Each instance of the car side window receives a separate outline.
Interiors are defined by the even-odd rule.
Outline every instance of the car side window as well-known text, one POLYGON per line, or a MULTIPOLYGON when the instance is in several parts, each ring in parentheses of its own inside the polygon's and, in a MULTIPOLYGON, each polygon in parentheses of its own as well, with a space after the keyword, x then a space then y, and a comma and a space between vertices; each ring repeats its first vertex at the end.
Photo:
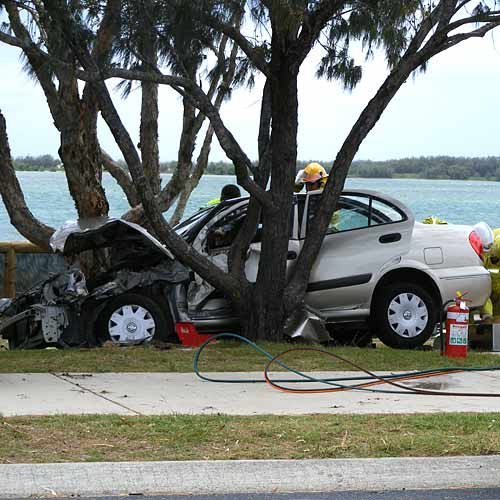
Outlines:
MULTIPOLYGON (((337 205, 337 209, 332 216, 327 232, 328 234, 365 228, 373 226, 398 222, 405 220, 405 215, 389 203, 369 196, 362 196, 346 195, 340 197, 337 205)), ((307 213, 307 232, 312 226, 318 210, 321 199, 321 195, 314 195, 309 198, 307 213)))
POLYGON ((371 200, 372 216, 371 225, 377 225, 389 223, 394 222, 399 222, 403 221, 405 217, 401 212, 391 205, 380 200, 374 199, 371 200))
MULTIPOLYGON (((348 196, 341 196, 337 205, 337 209, 332 216, 328 227, 327 234, 329 234, 368 227, 370 223, 370 214, 369 205, 367 205, 367 199, 362 197, 348 196)), ((314 221, 321 199, 321 195, 314 195, 309 198, 307 213, 307 228, 308 232, 314 221)))
POLYGON ((243 223, 246 216, 247 206, 245 206, 233 211, 215 223, 213 225, 209 230, 207 236, 207 248, 209 251, 231 246, 239 231, 243 223))
MULTIPOLYGON (((244 205, 231 212, 216 222, 209 228, 207 233, 206 248, 209 252, 225 248, 230 247, 238 234, 245 220, 248 206, 244 205)), ((257 226, 255 235, 251 243, 257 243, 261 241, 263 228, 261 219, 257 226)), ((290 215, 290 238, 293 238, 293 230, 295 209, 293 205, 290 215)))

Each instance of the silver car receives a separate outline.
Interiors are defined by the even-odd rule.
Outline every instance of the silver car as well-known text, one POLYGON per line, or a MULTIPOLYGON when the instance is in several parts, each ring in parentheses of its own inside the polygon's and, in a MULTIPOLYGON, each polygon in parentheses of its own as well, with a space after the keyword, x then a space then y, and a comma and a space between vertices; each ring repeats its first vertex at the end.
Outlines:
MULTIPOLYGON (((490 277, 481 260, 483 247, 492 243, 491 229, 457 225, 426 225, 416 222, 410 210, 395 199, 375 192, 358 190, 343 192, 312 270, 305 303, 324 317, 334 340, 348 341, 356 337, 356 343, 362 344, 374 334, 390 347, 412 348, 423 344, 432 334, 446 302, 454 298, 457 291, 464 292, 471 308, 481 307, 489 297, 491 289, 490 277)), ((33 348, 48 345, 70 346, 97 345, 109 339, 119 344, 136 344, 153 340, 174 341, 180 328, 194 328, 201 333, 232 331, 239 329, 239 319, 222 293, 174 259, 171 253, 143 228, 119 219, 102 219, 66 224, 54 234, 51 244, 56 251, 73 256, 90 249, 107 248, 107 270, 88 281, 78 268, 51 277, 15 299, 0 303, 0 332, 13 348, 33 348)), ((248 198, 237 198, 199 211, 175 228, 176 232, 220 267, 227 270, 228 251, 246 216, 248 198)), ((321 191, 294 195, 291 230, 287 257, 289 270, 293 268, 321 199, 321 191)), ((260 230, 249 248, 246 264, 247 277, 251 282, 256 278, 261 251, 260 230)))
MULTIPOLYGON (((322 313, 333 329, 364 325, 389 347, 410 348, 421 345, 431 336, 445 303, 454 298, 457 291, 464 292, 471 308, 480 308, 489 297, 491 290, 490 276, 482 261, 483 244, 491 243, 472 227, 461 225, 430 225, 416 222, 410 210, 397 200, 373 191, 358 190, 343 192, 312 270, 305 303, 322 313)), ((176 228, 177 232, 187 238, 196 249, 223 267, 227 267, 227 254, 245 216, 248 199, 242 198, 196 214, 176 228)), ((234 326, 237 321, 224 297, 196 275, 188 285, 179 285, 172 300, 172 312, 176 321, 193 323, 200 332, 217 332, 234 326)), ((310 225, 314 220, 321 196, 320 191, 296 195, 288 255, 290 270, 299 254, 310 225)), ((247 254, 246 273, 249 280, 256 280, 261 248, 258 236, 247 254)))

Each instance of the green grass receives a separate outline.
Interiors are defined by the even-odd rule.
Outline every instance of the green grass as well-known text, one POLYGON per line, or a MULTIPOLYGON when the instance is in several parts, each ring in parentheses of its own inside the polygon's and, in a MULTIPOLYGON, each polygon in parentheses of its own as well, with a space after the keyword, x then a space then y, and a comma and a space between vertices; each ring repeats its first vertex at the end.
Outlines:
POLYGON ((118 416, 68 416, 0 418, 0 463, 25 463, 94 461, 178 460, 291 459, 479 455, 500 454, 500 414, 457 414, 358 416, 334 415, 231 417, 219 415, 207 416, 124 417, 118 416))
MULTIPOLYGON (((104 348, 59 350, 55 349, 35 350, 0 350, 0 373, 61 372, 191 372, 193 358, 195 350, 175 346, 162 350, 156 349, 150 346, 128 347, 105 346, 104 348)), ((477 366, 490 367, 500 365, 500 356, 471 352, 465 360, 451 360, 442 356, 436 351, 413 351, 395 350, 380 345, 376 349, 364 349, 348 347, 327 349, 371 370, 411 370, 450 366, 454 367, 477 366)), ((207 348, 201 359, 200 368, 204 371, 262 371, 267 360, 250 347, 234 342, 220 342, 207 348)), ((353 370, 350 366, 334 360, 330 357, 314 353, 296 352, 283 359, 287 364, 301 370, 353 370)), ((292 347, 290 344, 275 344, 264 342, 258 344, 273 355, 292 347)))

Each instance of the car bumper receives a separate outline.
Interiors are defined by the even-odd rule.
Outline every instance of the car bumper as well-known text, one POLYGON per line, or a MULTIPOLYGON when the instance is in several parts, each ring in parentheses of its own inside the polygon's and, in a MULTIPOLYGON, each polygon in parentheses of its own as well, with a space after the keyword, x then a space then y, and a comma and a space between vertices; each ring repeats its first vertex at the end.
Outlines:
POLYGON ((444 303, 455 298, 457 292, 464 294, 467 300, 469 308, 475 308, 482 307, 490 296, 491 292, 491 279, 489 271, 481 266, 476 266, 472 267, 462 267, 454 269, 435 270, 434 272, 438 280, 438 285, 441 291, 442 299, 444 303))

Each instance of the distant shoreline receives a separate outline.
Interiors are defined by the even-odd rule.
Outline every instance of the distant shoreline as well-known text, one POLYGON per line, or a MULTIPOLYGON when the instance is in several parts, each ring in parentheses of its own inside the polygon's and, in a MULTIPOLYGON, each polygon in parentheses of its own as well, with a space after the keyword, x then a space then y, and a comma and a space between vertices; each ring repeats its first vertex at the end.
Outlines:
MULTIPOLYGON (((424 156, 380 161, 364 160, 355 160, 349 170, 351 178, 390 179, 392 178, 399 179, 457 180, 500 181, 500 156, 481 157, 424 156)), ((36 156, 15 157, 13 164, 16 171, 41 171, 64 172, 60 160, 48 155, 36 156)), ((219 161, 211 161, 207 166, 205 175, 234 175, 234 167, 231 163, 219 161)), ((160 165, 161 174, 172 174, 177 165, 177 161, 162 161, 160 165)), ((305 168, 309 161, 298 160, 296 164, 297 170, 305 168)), ((332 165, 332 160, 314 160, 326 166, 332 165)), ((126 164, 122 159, 116 162, 122 169, 126 170, 126 164)))
MULTIPOLYGON (((400 180, 404 179, 419 180, 452 180, 492 182, 498 182, 500 179, 492 177, 482 177, 474 176, 465 178, 455 179, 448 177, 422 177, 417 175, 403 174, 396 174, 389 177, 385 177, 378 175, 371 176, 365 175, 348 175, 348 178, 353 178, 360 179, 364 178, 371 179, 389 180, 393 179, 400 180)), ((14 170, 18 172, 45 173, 47 172, 64 174, 64 170, 59 168, 55 169, 17 169, 14 170)), ((235 174, 231 173, 220 173, 206 172, 204 176, 231 176, 235 177, 235 174)), ((172 175, 172 172, 161 172, 160 175, 172 175)))

